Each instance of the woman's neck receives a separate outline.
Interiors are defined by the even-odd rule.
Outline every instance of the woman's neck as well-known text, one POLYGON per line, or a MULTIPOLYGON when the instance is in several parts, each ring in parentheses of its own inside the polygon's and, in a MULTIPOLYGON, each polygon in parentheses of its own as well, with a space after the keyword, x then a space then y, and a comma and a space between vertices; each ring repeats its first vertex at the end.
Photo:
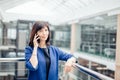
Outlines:
POLYGON ((47 47, 45 42, 40 42, 39 47, 42 48, 46 48, 47 47))

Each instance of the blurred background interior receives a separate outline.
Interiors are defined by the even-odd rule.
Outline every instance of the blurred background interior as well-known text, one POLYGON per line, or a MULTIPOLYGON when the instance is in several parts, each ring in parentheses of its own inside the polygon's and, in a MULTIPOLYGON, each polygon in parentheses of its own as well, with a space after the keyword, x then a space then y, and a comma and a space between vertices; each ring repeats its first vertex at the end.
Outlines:
MULTIPOLYGON (((0 80, 27 80, 28 73, 29 73, 27 69, 25 68, 24 59, 25 54, 24 51, 25 46, 27 46, 29 41, 30 33, 32 26, 35 21, 45 21, 49 22, 51 31, 51 44, 56 46, 67 52, 71 52, 73 55, 77 57, 78 61, 78 62, 71 72, 64 75, 66 76, 63 80, 120 80, 120 59, 119 61, 120 52, 119 47, 120 49, 120 0, 0 0, 0 80)), ((64 62, 60 61, 59 70, 59 79, 62 80, 63 74, 64 62)))

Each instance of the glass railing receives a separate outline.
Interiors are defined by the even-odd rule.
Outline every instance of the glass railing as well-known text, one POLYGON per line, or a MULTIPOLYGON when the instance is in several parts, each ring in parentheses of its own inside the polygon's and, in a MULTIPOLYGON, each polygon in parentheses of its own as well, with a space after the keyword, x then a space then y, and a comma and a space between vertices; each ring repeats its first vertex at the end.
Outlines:
MULTIPOLYGON (((27 80, 28 75, 28 71, 25 66, 25 59, 23 58, 0 58, 0 80, 27 80)), ((89 69, 78 64, 77 63, 73 64, 73 68, 71 72, 67 73, 64 72, 64 62, 60 62, 59 69, 59 80, 115 80, 111 78, 99 73, 89 69)))
MULTIPOLYGON (((59 71, 60 75, 59 75, 61 80, 114 80, 114 79, 104 75, 92 70, 80 65, 76 63, 74 65, 73 63, 73 68, 71 72, 67 73, 66 73, 63 71, 59 71)), ((60 63, 60 69, 63 70, 64 66, 64 65, 61 61, 62 65, 60 63)))
POLYGON ((28 71, 25 66, 25 62, 24 58, 0 58, 0 80, 27 80, 27 77, 28 71))
POLYGON ((79 73, 83 74, 84 75, 80 77, 79 75, 78 78, 84 78, 81 80, 113 80, 113 79, 109 77, 99 73, 87 68, 82 66, 78 64, 74 64, 73 66, 75 70, 79 73), (87 77, 84 77, 85 76, 87 77))

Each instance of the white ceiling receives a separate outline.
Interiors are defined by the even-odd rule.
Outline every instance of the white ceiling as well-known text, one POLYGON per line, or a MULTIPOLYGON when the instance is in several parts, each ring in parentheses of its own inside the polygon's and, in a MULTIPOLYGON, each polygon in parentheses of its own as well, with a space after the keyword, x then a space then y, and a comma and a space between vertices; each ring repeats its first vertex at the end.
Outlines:
POLYGON ((107 11, 109 11, 117 9, 117 10, 120 9, 120 0, 0 0, 0 11, 4 20, 13 20, 20 19, 37 20, 44 20, 50 22, 50 23, 55 25, 69 22, 77 20, 80 20, 86 17, 93 16, 94 14, 98 14, 96 15, 103 13, 107 11), (25 6, 21 8, 23 9, 20 9, 21 5, 23 5, 25 6), (31 5, 29 6, 24 3, 28 3, 31 5), (16 10, 18 11, 14 12, 16 8, 18 9, 16 10), (15 13, 10 13, 12 11, 15 13), (37 3, 37 5, 35 4, 33 3, 37 3), (23 13, 24 11, 25 13, 25 14, 23 13))

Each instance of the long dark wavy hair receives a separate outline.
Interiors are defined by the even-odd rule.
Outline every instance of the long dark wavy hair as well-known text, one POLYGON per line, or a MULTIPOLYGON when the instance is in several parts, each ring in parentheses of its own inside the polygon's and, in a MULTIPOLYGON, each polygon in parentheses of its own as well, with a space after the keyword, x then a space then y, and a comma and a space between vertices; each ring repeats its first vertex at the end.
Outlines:
POLYGON ((50 44, 50 31, 48 22, 40 21, 36 21, 33 25, 30 36, 30 39, 29 46, 33 46, 32 47, 34 46, 33 41, 34 37, 37 32, 38 31, 42 29, 43 27, 47 27, 49 32, 48 37, 46 41, 46 45, 49 46, 50 44))

